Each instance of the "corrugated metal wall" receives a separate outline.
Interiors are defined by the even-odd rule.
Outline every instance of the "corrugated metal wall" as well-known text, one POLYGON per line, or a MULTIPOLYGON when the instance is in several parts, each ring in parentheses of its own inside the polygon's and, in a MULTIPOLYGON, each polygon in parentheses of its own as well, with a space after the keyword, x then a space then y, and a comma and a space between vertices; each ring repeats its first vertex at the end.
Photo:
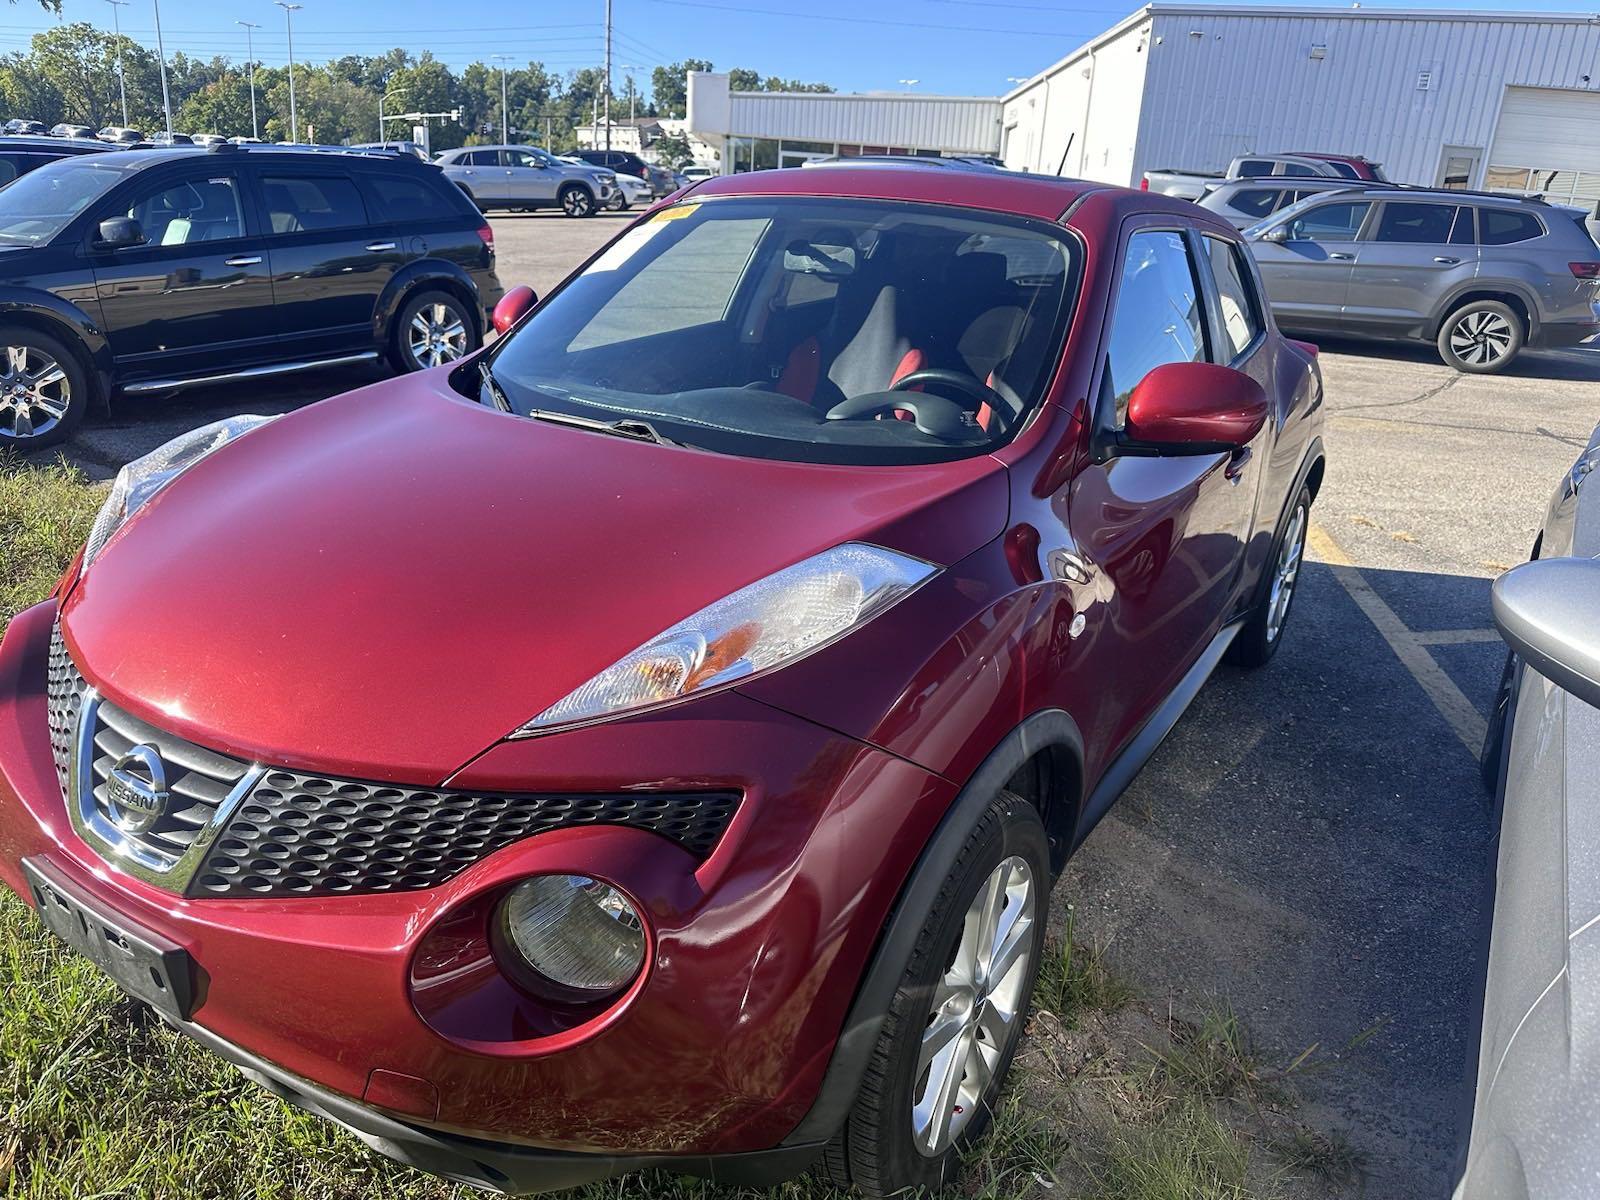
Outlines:
POLYGON ((1375 11, 1293 14, 1278 10, 1249 13, 1155 8, 1137 150, 1127 182, 1136 181, 1145 170, 1172 167, 1200 170, 1222 169, 1236 154, 1300 149, 1362 154, 1383 162, 1394 180, 1433 185, 1445 144, 1488 149, 1506 86, 1515 85, 1600 90, 1600 21, 1516 19, 1512 14, 1387 16, 1375 11), (1428 72, 1428 88, 1417 86, 1422 72, 1428 72), (1310 57, 1319 45, 1326 57, 1310 57))
POLYGON ((900 96, 822 95, 781 93, 731 92, 731 115, 727 133, 735 136, 919 148, 994 154, 999 148, 1001 102, 993 98, 958 98, 910 95, 900 96))

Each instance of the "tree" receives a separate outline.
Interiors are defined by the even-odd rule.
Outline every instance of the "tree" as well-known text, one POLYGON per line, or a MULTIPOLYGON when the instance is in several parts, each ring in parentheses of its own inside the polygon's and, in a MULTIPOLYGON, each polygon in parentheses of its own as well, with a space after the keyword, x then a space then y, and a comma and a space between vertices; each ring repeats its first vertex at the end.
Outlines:
POLYGON ((710 72, 714 66, 709 60, 689 59, 664 66, 657 66, 652 73, 652 90, 654 103, 662 115, 669 117, 686 117, 687 91, 687 74, 691 71, 710 72))
MULTIPOLYGON (((25 92, 20 99, 28 116, 54 124, 48 117, 97 127, 121 121, 116 70, 119 40, 83 21, 61 26, 33 35, 27 55, 10 55, 7 64, 11 69, 11 86, 25 92), (40 103, 55 100, 49 107, 39 107, 40 103)), ((119 41, 130 103, 130 119, 142 121, 159 113, 159 107, 145 99, 153 94, 159 102, 159 83, 155 56, 125 36, 119 41)))
MULTIPOLYGON (((370 90, 315 68, 303 70, 296 66, 296 114, 299 125, 298 134, 302 140, 331 144, 370 140, 376 124, 375 97, 370 90)), ((268 140, 286 140, 290 135, 287 72, 266 94, 273 114, 263 122, 268 140)))
POLYGON ((656 154, 658 161, 672 169, 679 169, 691 163, 694 157, 691 145, 687 137, 682 134, 666 134, 656 139, 652 144, 651 149, 656 154))
MULTIPOLYGON (((231 73, 216 81, 208 84, 186 97, 174 113, 175 127, 190 133, 207 132, 230 136, 244 136, 251 133, 251 104, 248 77, 241 73, 231 73)), ((258 73, 257 113, 263 125, 276 115, 266 96, 260 89, 261 78, 258 73)))

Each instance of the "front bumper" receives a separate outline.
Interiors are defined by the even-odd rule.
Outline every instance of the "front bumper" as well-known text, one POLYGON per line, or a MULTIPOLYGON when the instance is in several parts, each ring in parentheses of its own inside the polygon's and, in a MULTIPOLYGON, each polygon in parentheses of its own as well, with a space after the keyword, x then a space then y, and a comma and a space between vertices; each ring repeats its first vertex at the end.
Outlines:
POLYGON ((644 830, 604 826, 561 829, 511 844, 439 886, 419 892, 247 899, 183 898, 120 873, 77 837, 66 816, 47 731, 45 679, 53 603, 20 613, 0 643, 0 878, 26 897, 21 859, 40 858, 102 905, 187 950, 197 965, 197 1003, 182 1027, 210 1045, 229 1047, 274 1088, 354 1128, 380 1149, 440 1173, 486 1186, 545 1189, 650 1164, 717 1173, 789 1164, 793 1155, 742 1159, 780 1145, 811 1108, 848 1009, 899 887, 955 794, 951 784, 899 759, 732 692, 643 718, 497 746, 450 781, 469 788, 610 788, 667 780, 674 786, 737 788, 744 798, 726 834, 705 861, 644 830), (654 932, 654 956, 639 984, 608 1013, 562 1033, 534 1032, 471 996, 424 1019, 411 973, 422 940, 462 908, 531 873, 594 873, 627 889, 641 905, 654 932))

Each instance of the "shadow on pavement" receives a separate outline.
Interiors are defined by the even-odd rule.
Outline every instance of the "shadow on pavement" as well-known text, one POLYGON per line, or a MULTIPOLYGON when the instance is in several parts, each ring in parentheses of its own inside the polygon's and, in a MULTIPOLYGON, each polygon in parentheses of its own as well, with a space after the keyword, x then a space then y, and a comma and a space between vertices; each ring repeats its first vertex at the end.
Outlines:
MULTIPOLYGON (((1556 350, 1528 350, 1498 375, 1502 377, 1582 381, 1600 381, 1600 347, 1556 350)), ((1326 335, 1307 335, 1306 339, 1318 345, 1322 351, 1367 358, 1432 365, 1447 370, 1431 343, 1370 341, 1326 335)))

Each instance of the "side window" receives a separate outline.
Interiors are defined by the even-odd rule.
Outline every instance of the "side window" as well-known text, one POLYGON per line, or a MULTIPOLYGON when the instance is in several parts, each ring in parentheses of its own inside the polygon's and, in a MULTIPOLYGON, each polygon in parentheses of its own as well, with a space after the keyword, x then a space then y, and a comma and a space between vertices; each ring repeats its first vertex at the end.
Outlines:
POLYGON ((521 150, 508 150, 503 152, 505 166, 519 168, 532 168, 537 169, 543 165, 541 160, 530 152, 521 150))
POLYGON ((1349 179, 1360 179, 1359 174, 1353 166, 1347 163, 1336 161, 1331 161, 1327 164, 1338 176, 1349 179))
POLYGON ((1252 278, 1241 258, 1243 249, 1222 239, 1208 236, 1204 241, 1217 290, 1222 322, 1222 346, 1216 348, 1214 356, 1219 362, 1230 363, 1240 355, 1255 339, 1263 329, 1252 278))
POLYGON ((1476 244, 1475 210, 1469 206, 1462 206, 1457 209, 1456 219, 1452 227, 1449 242, 1454 245, 1472 245, 1476 244))
POLYGON ((0 186, 10 182, 30 168, 22 164, 26 162, 25 156, 8 154, 0 155, 0 186))
POLYGON ((1238 176, 1242 178, 1252 178, 1273 175, 1273 163, 1266 160, 1253 160, 1247 159, 1240 161, 1238 169, 1238 176))
MULTIPOLYGON (((463 209, 452 202, 453 197, 434 184, 433 177, 423 179, 378 175, 365 180, 378 220, 389 222, 433 221, 459 218, 463 209)), ((444 181, 446 189, 455 187, 454 183, 444 181)))
POLYGON ((1317 177, 1320 173, 1307 165, 1296 163, 1283 163, 1281 174, 1285 176, 1306 177, 1317 177))
POLYGON ((1289 236, 1291 240, 1336 241, 1349 241, 1354 240, 1364 221, 1370 206, 1370 202, 1347 202, 1323 205, 1310 210, 1290 222, 1289 236))
POLYGON ((1448 243, 1456 219, 1457 205, 1391 201, 1383 205, 1373 240, 1380 242, 1442 245, 1448 243))
POLYGON ((1241 190, 1235 194, 1229 205, 1236 210, 1251 216, 1264 217, 1269 214, 1276 208, 1280 194, 1278 190, 1250 188, 1241 190))
POLYGON ((238 180, 225 175, 163 184, 134 198, 124 214, 138 221, 149 245, 170 246, 238 238, 244 235, 244 222, 238 180))
POLYGON ((1175 231, 1141 231, 1131 237, 1123 265, 1111 327, 1103 391, 1114 403, 1113 421, 1116 429, 1125 425, 1128 399, 1135 386, 1154 368, 1168 363, 1204 360, 1206 354, 1199 293, 1186 239, 1175 231))
POLYGON ((296 233, 353 227, 368 224, 368 218, 357 186, 351 178, 332 176, 297 176, 268 174, 261 177, 262 194, 272 232, 278 234, 296 233))
POLYGON ((1541 236, 1544 231, 1538 220, 1533 215, 1512 209, 1492 208, 1487 207, 1479 210, 1480 240, 1483 245, 1506 245, 1524 241, 1541 236))
POLYGON ((463 155, 461 160, 465 165, 482 168, 494 167, 500 165, 500 152, 493 150, 477 150, 463 155))

